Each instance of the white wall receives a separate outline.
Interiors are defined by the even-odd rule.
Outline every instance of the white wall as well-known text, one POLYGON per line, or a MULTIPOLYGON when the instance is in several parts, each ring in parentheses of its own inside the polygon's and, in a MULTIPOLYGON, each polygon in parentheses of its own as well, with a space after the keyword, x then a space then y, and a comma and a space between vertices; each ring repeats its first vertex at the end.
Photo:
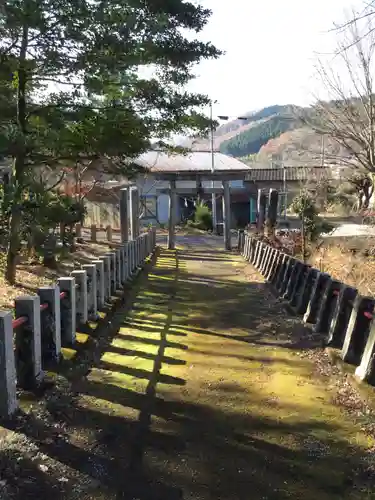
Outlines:
MULTIPOLYGON (((150 219, 144 221, 147 222, 166 224, 169 218, 169 195, 160 193, 160 190, 169 188, 169 181, 155 181, 155 180, 151 173, 146 176, 139 176, 136 183, 140 192, 140 196, 153 196, 157 197, 157 221, 150 219)), ((190 189, 196 187, 196 181, 177 181, 175 186, 179 189, 184 188, 190 189)), ((235 188, 244 188, 244 184, 242 180, 234 180, 230 182, 230 187, 235 188)), ((208 188, 212 187, 212 181, 206 181, 201 183, 203 188, 208 188)), ((214 181, 214 187, 221 188, 223 183, 220 181, 214 181)), ((178 205, 177 210, 177 221, 180 221, 180 209, 178 205)))

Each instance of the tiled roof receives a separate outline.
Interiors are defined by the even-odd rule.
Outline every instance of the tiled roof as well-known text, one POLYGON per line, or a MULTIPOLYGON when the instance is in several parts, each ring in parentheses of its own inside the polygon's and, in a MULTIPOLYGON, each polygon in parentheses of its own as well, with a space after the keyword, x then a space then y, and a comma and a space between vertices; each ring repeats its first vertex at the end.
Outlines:
MULTIPOLYGON (((327 167, 302 167, 285 167, 285 177, 286 181, 306 181, 312 179, 332 178, 331 169, 327 167)), ((246 174, 245 181, 283 181, 284 177, 284 168, 253 168, 246 174)))
MULTIPOLYGON (((134 162, 152 172, 163 172, 167 173, 182 172, 210 172, 212 167, 212 157, 211 152, 192 152, 185 155, 175 154, 167 154, 163 152, 153 150, 145 153, 136 159, 134 162)), ((214 161, 215 171, 249 171, 250 167, 237 159, 217 152, 214 152, 214 161)))

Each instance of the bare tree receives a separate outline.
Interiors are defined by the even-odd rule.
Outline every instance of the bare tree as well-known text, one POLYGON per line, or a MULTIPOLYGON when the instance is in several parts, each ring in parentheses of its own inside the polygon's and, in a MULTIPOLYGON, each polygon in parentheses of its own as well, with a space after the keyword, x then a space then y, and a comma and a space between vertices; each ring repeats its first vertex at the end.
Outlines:
MULTIPOLYGON (((375 28, 373 24, 372 24, 375 19, 375 0, 369 0, 363 2, 361 10, 355 11, 353 9, 351 16, 345 22, 339 23, 335 23, 334 26, 333 31, 341 32, 346 30, 349 26, 355 25, 363 21, 367 21, 367 29, 361 33, 361 38, 365 39, 373 33, 375 28)), ((347 48, 351 45, 349 44, 347 48)))
POLYGON ((363 179, 366 186, 366 194, 374 183, 375 169, 375 106, 374 83, 373 79, 374 69, 375 32, 369 33, 370 20, 366 19, 367 36, 363 38, 363 29, 355 20, 348 24, 339 36, 336 57, 328 63, 319 62, 317 69, 319 78, 329 96, 329 100, 317 100, 313 108, 304 114, 303 121, 323 136, 328 136, 340 145, 345 152, 340 158, 336 158, 342 165, 350 168, 352 172, 349 177, 356 173, 361 174, 356 177, 363 179))

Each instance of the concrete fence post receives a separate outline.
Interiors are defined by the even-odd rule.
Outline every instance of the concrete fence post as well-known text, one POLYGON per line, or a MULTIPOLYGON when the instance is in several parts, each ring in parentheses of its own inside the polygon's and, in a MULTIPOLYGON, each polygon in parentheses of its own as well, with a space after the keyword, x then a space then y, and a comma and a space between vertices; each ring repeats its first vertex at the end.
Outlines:
POLYGON ((0 414, 2 418, 7 418, 12 416, 18 408, 18 403, 16 389, 16 384, 17 378, 15 357, 13 343, 13 338, 12 313, 8 312, 0 311, 0 414))
POLYGON ((297 261, 297 262, 294 275, 293 282, 289 297, 289 303, 292 307, 295 306, 296 300, 298 299, 302 285, 303 278, 306 267, 308 267, 305 263, 301 261, 297 261))
POLYGON ((274 255, 274 260, 270 268, 267 278, 270 283, 274 284, 275 281, 280 269, 281 265, 282 265, 283 255, 279 250, 276 250, 275 254, 274 255))
POLYGON ((264 256, 265 248, 265 244, 261 241, 259 246, 257 258, 255 263, 254 264, 255 268, 259 270, 262 260, 264 256))
POLYGON ((312 291, 317 275, 318 271, 314 268, 309 268, 306 266, 303 272, 303 276, 300 288, 298 292, 298 297, 295 298, 295 308, 293 308, 295 313, 303 315, 305 314, 309 304, 312 291))
POLYGON ((291 269, 289 274, 287 283, 285 289, 285 290, 282 296, 283 299, 290 300, 295 283, 296 276, 299 269, 299 262, 297 259, 291 258, 292 262, 291 269))
POLYGON ((290 258, 288 255, 283 253, 281 259, 280 265, 277 274, 274 279, 274 285, 275 289, 279 292, 281 288, 284 276, 288 262, 290 258))
POLYGON ((133 240, 130 240, 128 243, 127 247, 128 265, 128 275, 129 279, 131 278, 133 269, 133 240))
POLYGON ((266 280, 270 282, 270 277, 272 274, 273 270, 276 265, 279 253, 278 249, 272 248, 271 252, 270 253, 267 265, 265 269, 265 271, 264 275, 266 280))
POLYGON ((115 296, 117 288, 116 263, 116 253, 114 252, 109 252, 105 255, 109 257, 110 265, 110 271, 109 275, 110 279, 110 293, 115 296))
POLYGON ((327 282, 330 278, 329 274, 323 273, 318 271, 315 278, 314 284, 311 290, 310 298, 307 307, 303 320, 306 324, 307 323, 315 324, 317 320, 317 316, 322 298, 323 292, 325 288, 327 282))
POLYGON ((126 283, 129 279, 130 275, 130 256, 129 251, 130 253, 129 246, 130 246, 129 242, 126 242, 124 245, 124 249, 125 267, 125 281, 126 283))
POLYGON ((91 225, 91 236, 90 238, 92 242, 97 242, 97 228, 95 224, 91 225))
POLYGON ((265 250, 261 261, 259 270, 262 275, 264 275, 265 269, 266 268, 270 253, 272 249, 273 248, 266 244, 265 246, 265 250))
POLYGON ((266 245, 266 249, 261 263, 260 270, 261 274, 264 276, 265 272, 269 259, 270 255, 272 251, 272 247, 268 245, 266 245))
POLYGON ((121 239, 122 243, 127 242, 129 237, 129 193, 128 188, 124 188, 120 190, 120 219, 121 235, 121 239))
POLYGON ((237 231, 237 251, 240 253, 242 253, 243 249, 243 245, 244 231, 245 230, 241 229, 237 231))
POLYGON ((134 262, 135 270, 137 271, 139 264, 139 237, 134 240, 134 257, 135 261, 134 262))
POLYGON ((101 260, 96 260, 92 261, 92 264, 95 265, 96 271, 96 278, 97 300, 97 310, 101 310, 105 304, 106 295, 105 294, 105 270, 104 268, 105 264, 103 259, 99 259, 101 260))
POLYGON ((120 247, 116 251, 116 288, 121 290, 122 288, 122 252, 120 247))
POLYGON ((151 232, 152 231, 148 230, 145 236, 146 240, 146 257, 148 257, 150 255, 151 251, 151 232))
POLYGON ((119 274, 120 278, 119 278, 121 286, 122 287, 126 281, 126 263, 125 248, 124 244, 119 247, 119 255, 120 265, 119 274))
POLYGON ((97 295, 97 270, 96 266, 93 262, 92 264, 86 264, 82 266, 82 270, 86 271, 87 277, 87 301, 88 319, 92 320, 96 320, 98 317, 97 310, 98 312, 97 295))
POLYGON ((139 267, 141 263, 140 252, 141 251, 140 246, 141 239, 138 235, 137 241, 136 239, 137 256, 137 267, 139 267))
POLYGON ((264 244, 264 248, 260 263, 258 270, 259 270, 262 275, 265 263, 267 260, 270 249, 270 246, 265 243, 264 244))
POLYGON ((133 273, 135 273, 137 268, 137 241, 136 239, 132 241, 132 250, 133 260, 132 265, 133 263, 133 267, 132 269, 133 273))
POLYGON ((140 265, 142 268, 143 264, 143 236, 140 236, 139 241, 139 259, 140 265))
POLYGON ((18 384, 21 388, 30 389, 40 384, 43 380, 44 376, 42 368, 41 341, 40 306, 40 300, 39 296, 24 296, 15 298, 15 312, 16 318, 22 317, 26 317, 26 322, 22 325, 16 328, 15 343, 15 349, 18 384))
POLYGON ((143 261, 146 261, 147 255, 148 257, 147 244, 147 233, 143 235, 143 261))
POLYGON ((260 241, 256 239, 254 249, 252 254, 250 257, 250 263, 254 265, 255 267, 255 262, 257 261, 259 249, 260 247, 260 241))
POLYGON ((280 284, 279 294, 282 296, 286 293, 288 286, 291 274, 292 274, 296 261, 296 259, 292 257, 289 257, 285 268, 285 271, 280 284))
POLYGON ((106 255, 100 256, 99 259, 103 261, 104 265, 104 291, 105 301, 110 301, 111 297, 111 259, 110 257, 107 253, 106 255))
POLYGON ((58 279, 58 284, 60 289, 60 293, 64 293, 64 295, 61 299, 60 307, 61 317, 61 340, 62 346, 66 346, 73 345, 76 340, 76 285, 74 277, 63 277, 58 279))
POLYGON ((325 334, 329 332, 330 327, 336 307, 337 301, 341 286, 341 282, 334 280, 330 277, 327 281, 324 288, 322 297, 320 303, 319 309, 317 313, 317 319, 315 324, 312 330, 317 333, 323 333, 325 334))
POLYGON ((75 278, 76 282, 76 315, 78 323, 87 323, 88 319, 88 303, 87 280, 87 274, 85 270, 76 270, 71 273, 71 276, 75 278))
POLYGON ((365 297, 358 294, 354 301, 349 323, 347 328, 341 353, 341 356, 344 361, 354 364, 359 365, 367 342, 372 321, 372 319, 366 316, 364 313, 368 313, 372 316, 374 309, 374 299, 371 297, 365 297))
POLYGON ((259 254, 261 249, 262 242, 259 240, 257 240, 256 245, 256 246, 253 259, 251 263, 252 263, 255 268, 257 263, 259 258, 259 254))
POLYGON ((59 286, 46 286, 38 289, 38 294, 42 305, 46 304, 47 308, 41 311, 41 339, 42 361, 47 361, 51 360, 55 361, 59 361, 61 357, 61 317, 60 290, 59 286))
POLYGON ((327 344, 340 348, 342 348, 345 333, 348 327, 349 322, 354 302, 358 292, 357 289, 342 284, 337 300, 329 330, 327 340, 327 344))
POLYGON ((248 250, 249 245, 250 241, 249 236, 247 232, 244 232, 244 243, 243 248, 241 254, 245 260, 247 260, 248 250))
POLYGON ((360 380, 369 382, 373 382, 375 373, 375 329, 374 320, 372 320, 370 329, 368 337, 362 356, 361 361, 359 365, 356 369, 355 374, 360 380))
POLYGON ((245 235, 245 239, 243 255, 244 259, 248 262, 250 262, 250 258, 252 245, 253 241, 249 234, 247 232, 245 235))
POLYGON ((249 245, 249 251, 247 260, 251 263, 253 263, 255 258, 255 255, 257 247, 257 241, 255 238, 251 237, 248 239, 250 240, 249 245))

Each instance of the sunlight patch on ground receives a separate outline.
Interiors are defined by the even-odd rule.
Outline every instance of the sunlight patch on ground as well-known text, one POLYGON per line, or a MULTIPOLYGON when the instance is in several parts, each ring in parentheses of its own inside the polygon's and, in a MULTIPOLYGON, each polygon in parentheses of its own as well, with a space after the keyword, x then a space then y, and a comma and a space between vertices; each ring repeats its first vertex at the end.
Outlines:
POLYGON ((117 403, 89 395, 81 394, 77 400, 78 404, 82 409, 86 407, 91 409, 94 407, 96 411, 104 415, 126 418, 128 420, 137 421, 139 417, 140 411, 137 409, 117 403))
POLYGON ((90 336, 89 335, 84 333, 76 332, 76 342, 80 344, 84 344, 87 343, 90 338, 90 336))
POLYGON ((110 351, 106 351, 101 358, 102 362, 116 365, 120 368, 122 367, 126 369, 127 367, 131 368, 140 369, 147 372, 151 374, 153 370, 154 362, 153 360, 138 357, 122 355, 110 351))
POLYGON ((63 347, 62 346, 61 351, 63 359, 69 361, 74 359, 77 354, 77 351, 71 348, 63 347))
POLYGON ((97 368, 93 368, 87 378, 87 380, 94 382, 101 383, 110 393, 110 386, 114 386, 119 388, 131 390, 140 393, 144 393, 146 389, 148 384, 148 380, 140 378, 130 375, 97 368))

